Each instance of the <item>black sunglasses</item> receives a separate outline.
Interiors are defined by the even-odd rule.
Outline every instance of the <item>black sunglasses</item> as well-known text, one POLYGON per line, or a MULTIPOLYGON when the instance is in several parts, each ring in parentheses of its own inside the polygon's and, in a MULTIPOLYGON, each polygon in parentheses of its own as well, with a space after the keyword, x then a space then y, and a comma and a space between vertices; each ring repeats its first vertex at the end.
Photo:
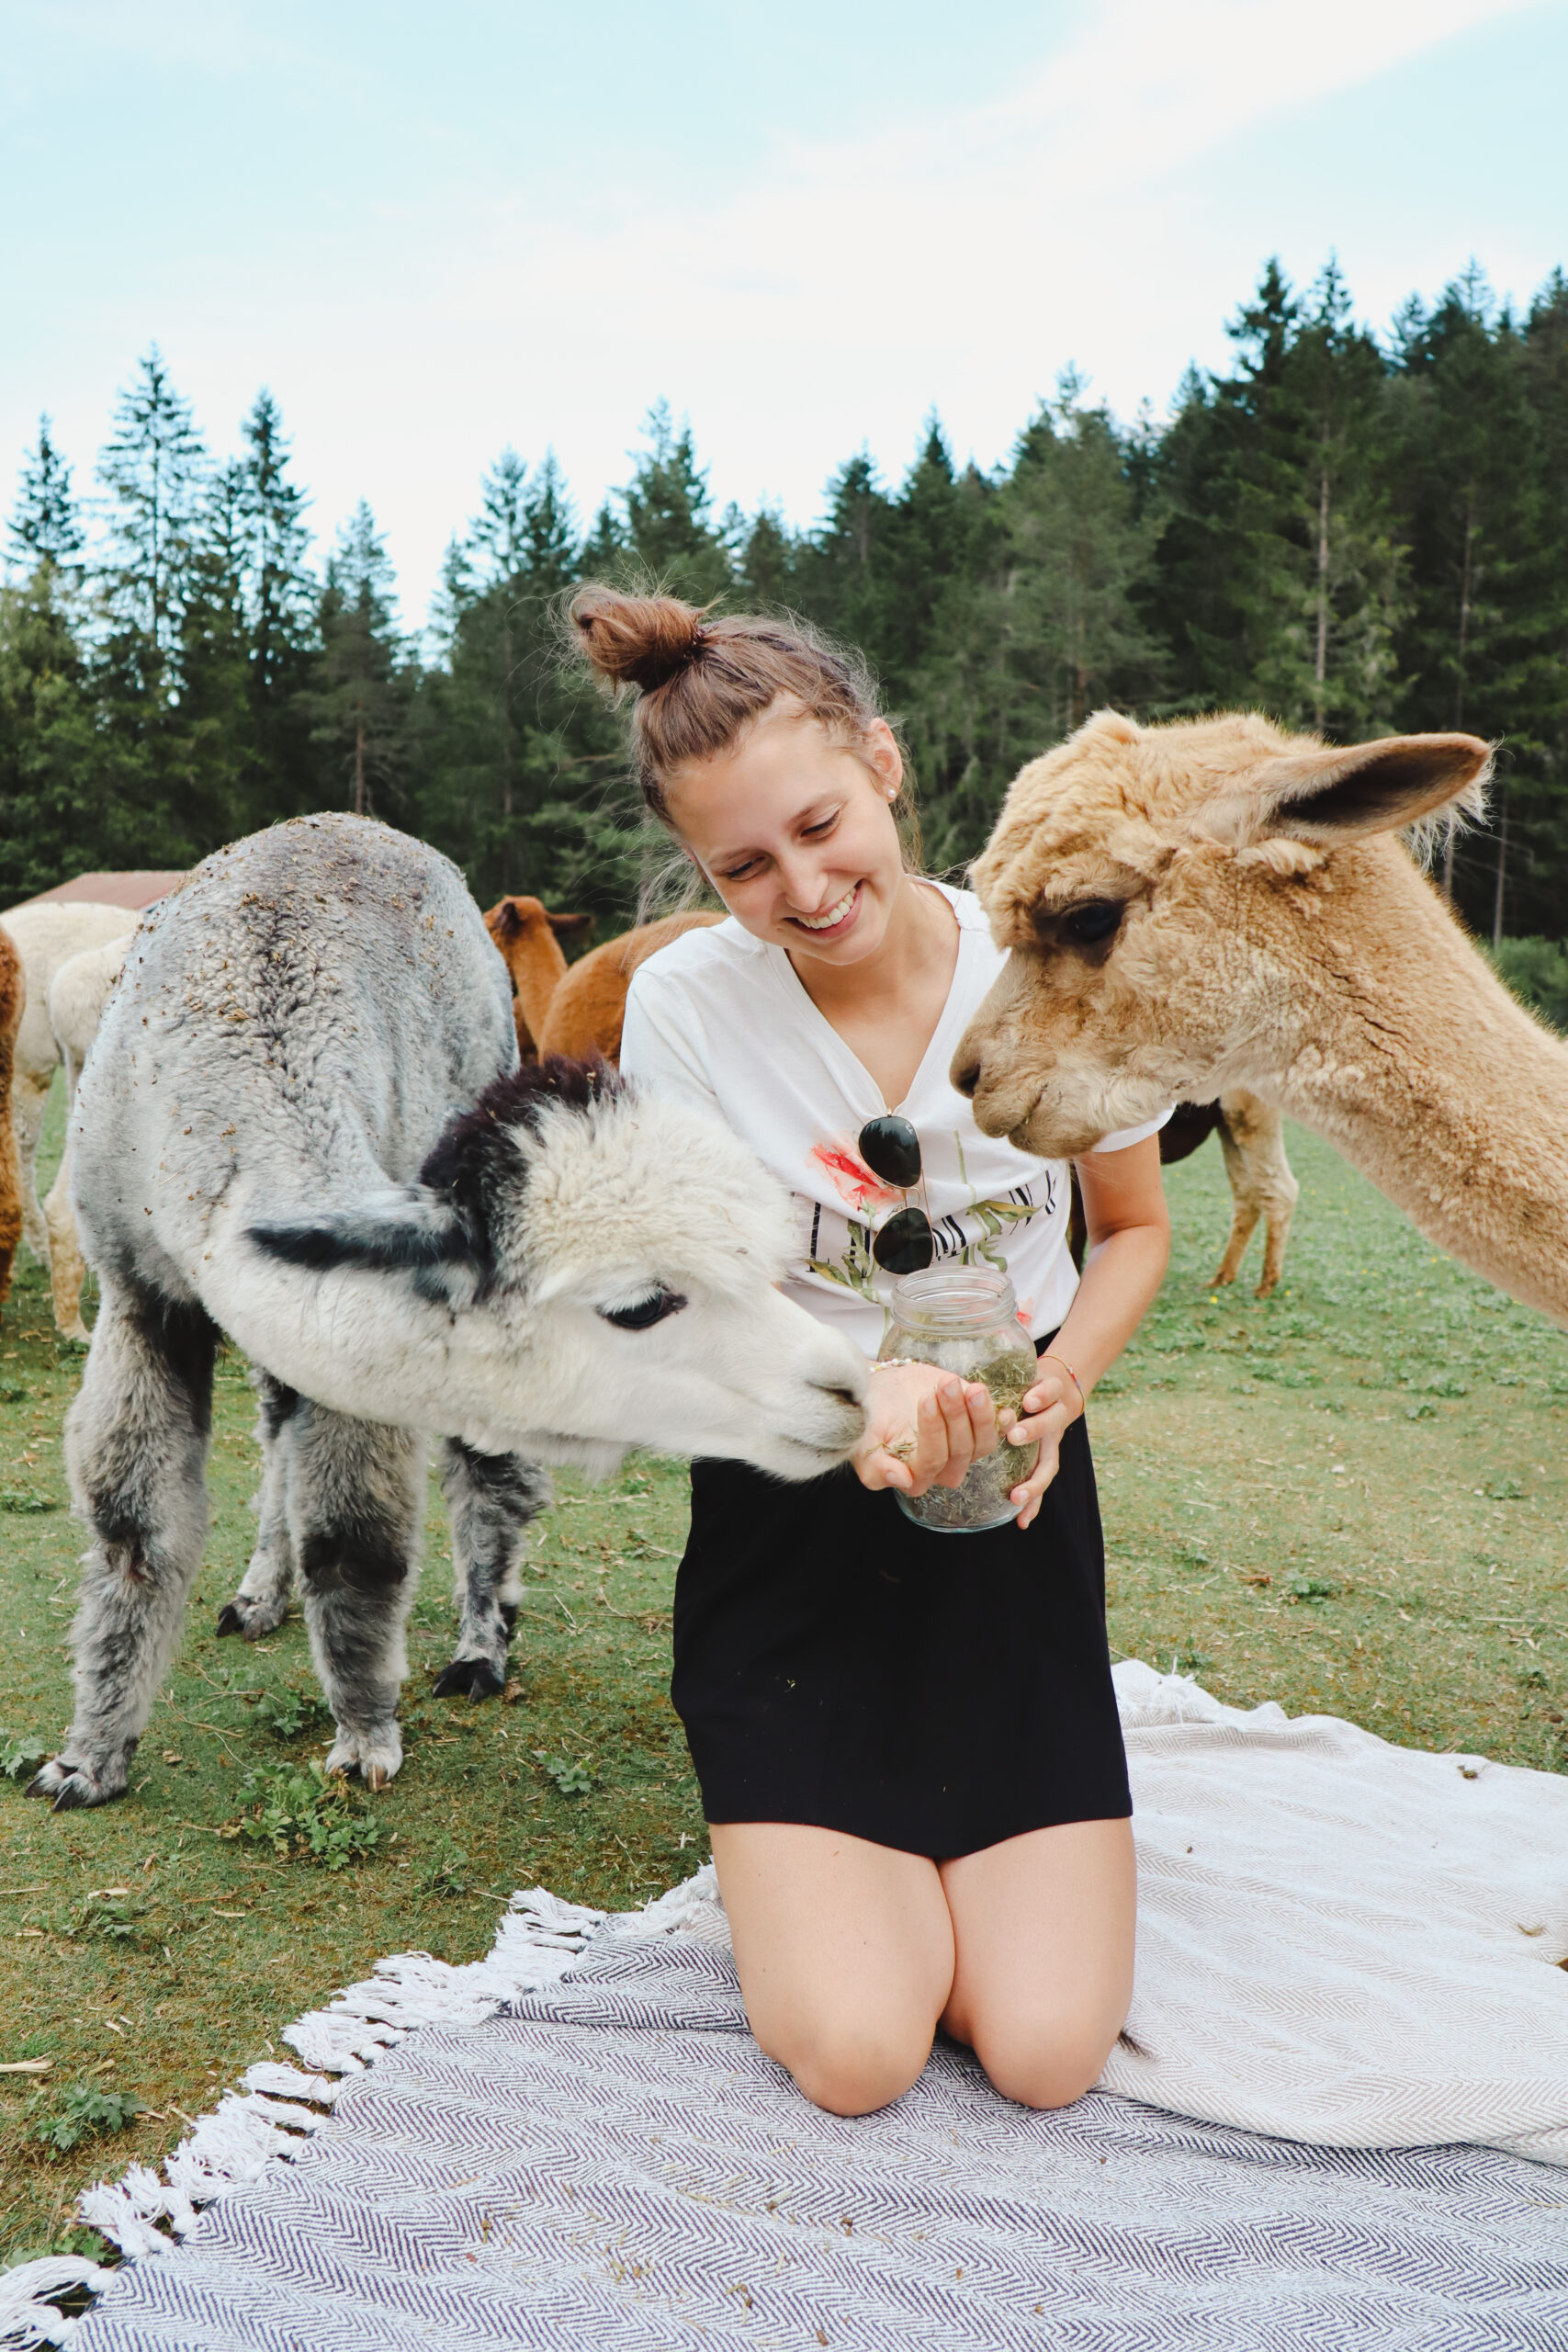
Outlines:
MULTIPOLYGON (((922 1182, 922 1157, 918 1135, 909 1121, 895 1114, 871 1119, 861 1130, 856 1144, 862 1161, 882 1182, 906 1194, 922 1182)), ((903 1276, 929 1266, 935 1254, 934 1236, 929 1216, 923 1209, 906 1205, 887 1219, 872 1238, 872 1256, 885 1271, 903 1276)))

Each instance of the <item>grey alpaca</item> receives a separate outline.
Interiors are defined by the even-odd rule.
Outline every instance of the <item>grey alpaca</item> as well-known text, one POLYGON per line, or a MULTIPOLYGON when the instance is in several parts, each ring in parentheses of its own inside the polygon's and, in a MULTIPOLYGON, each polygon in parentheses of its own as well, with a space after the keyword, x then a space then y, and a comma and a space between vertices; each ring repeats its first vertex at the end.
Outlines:
POLYGON ((206 1464, 215 1346, 226 1331, 259 1368, 263 1474, 257 1552, 223 1621, 253 1634, 277 1621, 297 1581, 317 1667, 338 1729, 328 1765, 381 1786, 401 1762, 396 1709, 423 1516, 427 1437, 439 1439, 463 1617, 448 1687, 492 1690, 502 1679, 525 1528, 547 1495, 539 1460, 609 1468, 630 1442, 749 1459, 784 1477, 810 1477, 841 1458, 861 1432, 864 1366, 773 1287, 790 1242, 788 1203, 729 1133, 679 1103, 640 1101, 604 1074, 561 1063, 519 1075, 507 974, 457 870, 423 845, 366 820, 299 819, 219 852, 143 923, 76 1091, 72 1139, 76 1214, 102 1301, 82 1389, 66 1424, 73 1505, 91 1531, 74 1635, 76 1710, 64 1748, 31 1785, 62 1807, 118 1795, 175 1647, 207 1532, 206 1464))

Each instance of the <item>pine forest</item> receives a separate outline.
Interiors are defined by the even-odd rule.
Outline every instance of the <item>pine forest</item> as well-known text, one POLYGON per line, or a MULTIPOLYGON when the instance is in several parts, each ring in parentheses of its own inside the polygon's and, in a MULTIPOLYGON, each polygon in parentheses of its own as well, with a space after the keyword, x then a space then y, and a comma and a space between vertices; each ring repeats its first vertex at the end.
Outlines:
POLYGON ((1555 271, 1523 315, 1499 304, 1474 266, 1429 303, 1412 297, 1381 335, 1358 322, 1337 266, 1297 291, 1272 263, 1231 324, 1228 369, 1187 375, 1167 421, 1119 422, 1069 370, 995 472, 957 467, 937 419, 897 486, 855 455, 828 482, 819 523, 797 532, 773 512, 716 511, 689 429, 657 406, 625 490, 581 520, 552 456, 501 452, 479 485, 476 517, 452 539, 430 626, 410 634, 373 514, 362 503, 322 560, 314 557, 279 406, 261 391, 232 458, 215 458, 155 348, 138 363, 85 490, 43 423, 20 473, 0 595, 0 904, 94 868, 187 866, 226 840, 299 811, 364 809, 431 840, 460 864, 481 903, 513 890, 600 915, 600 935, 634 914, 660 856, 639 822, 616 715, 563 655, 562 603, 581 578, 665 585, 697 601, 794 611, 864 649, 913 760, 929 868, 951 872, 981 845, 1011 775, 1102 704, 1156 718, 1244 705, 1337 741, 1406 729, 1467 729, 1501 743, 1490 820, 1453 844, 1438 874, 1472 927, 1560 1019, 1568 1006, 1568 278, 1555 271))

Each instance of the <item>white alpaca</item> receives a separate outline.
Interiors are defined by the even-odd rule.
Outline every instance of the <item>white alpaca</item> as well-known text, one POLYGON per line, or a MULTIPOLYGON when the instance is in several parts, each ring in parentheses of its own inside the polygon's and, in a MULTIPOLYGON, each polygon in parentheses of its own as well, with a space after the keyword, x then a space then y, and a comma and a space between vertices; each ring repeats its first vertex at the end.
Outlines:
POLYGON ((64 1066, 67 1112, 64 1149, 55 1181, 43 1204, 49 1244, 49 1261, 56 1326, 63 1336, 85 1342, 89 1337, 81 1317, 80 1302, 85 1269, 71 1204, 70 1117, 80 1075, 109 998, 123 967, 132 934, 127 933, 70 957, 56 972, 48 993, 49 1023, 64 1066))
POLYGON ((396 1709, 423 1503, 426 1433, 442 1438, 459 1590, 487 1597, 484 1663, 494 1671, 525 1528, 542 1500, 539 1459, 610 1468, 628 1444, 743 1459, 784 1478, 810 1477, 843 1459, 862 1430, 865 1370, 856 1352, 777 1291, 792 1236, 788 1200, 728 1130, 673 1103, 639 1100, 601 1070, 557 1061, 519 1073, 507 976, 457 869, 425 846, 362 819, 299 819, 220 852, 145 920, 78 1088, 72 1133, 76 1216, 102 1297, 82 1390, 66 1426, 74 1504, 93 1531, 75 1634, 77 1708, 64 1750, 32 1783, 59 1805, 95 1804, 122 1791, 202 1556, 210 1379, 220 1331, 263 1368, 263 1537, 240 1599, 297 1573, 313 1653, 338 1729, 328 1764, 381 1786, 401 1761, 396 1709))
POLYGON ((54 977, 63 964, 85 950, 134 933, 139 918, 134 911, 105 904, 45 900, 26 903, 0 914, 0 922, 10 934, 22 958, 27 985, 27 1002, 16 1045, 11 1111, 21 1172, 25 1238, 40 1265, 50 1263, 49 1227, 37 1193, 36 1162, 39 1139, 51 1083, 61 1055, 49 1018, 49 994, 54 977))

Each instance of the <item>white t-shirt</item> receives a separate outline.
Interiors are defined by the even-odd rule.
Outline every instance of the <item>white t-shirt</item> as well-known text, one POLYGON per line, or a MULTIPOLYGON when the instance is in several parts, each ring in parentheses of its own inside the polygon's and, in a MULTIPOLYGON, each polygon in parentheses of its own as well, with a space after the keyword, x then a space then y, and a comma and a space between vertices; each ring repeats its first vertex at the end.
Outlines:
MULTIPOLYGON (((882 1344, 894 1280, 871 1257, 874 1231, 907 1201, 865 1169, 855 1145, 862 1125, 888 1110, 874 1081, 806 991, 783 948, 759 941, 733 919, 685 933, 644 963, 629 984, 620 1068, 653 1092, 672 1092, 722 1117, 791 1192, 797 1209, 797 1251, 785 1291, 874 1357, 882 1344)), ((1005 961, 975 895, 937 884, 959 924, 959 954, 947 1001, 908 1094, 896 1109, 917 1129, 925 1184, 907 1199, 929 1209, 937 1259, 1006 1266, 1031 1334, 1037 1338, 1060 1325, 1078 1283, 1066 1243, 1069 1212, 1068 1164, 1032 1157, 977 1128, 969 1102, 950 1084, 949 1069, 961 1036, 1005 961)), ((1122 1149, 1157 1132, 1165 1118, 1102 1138, 1099 1150, 1122 1149)))

